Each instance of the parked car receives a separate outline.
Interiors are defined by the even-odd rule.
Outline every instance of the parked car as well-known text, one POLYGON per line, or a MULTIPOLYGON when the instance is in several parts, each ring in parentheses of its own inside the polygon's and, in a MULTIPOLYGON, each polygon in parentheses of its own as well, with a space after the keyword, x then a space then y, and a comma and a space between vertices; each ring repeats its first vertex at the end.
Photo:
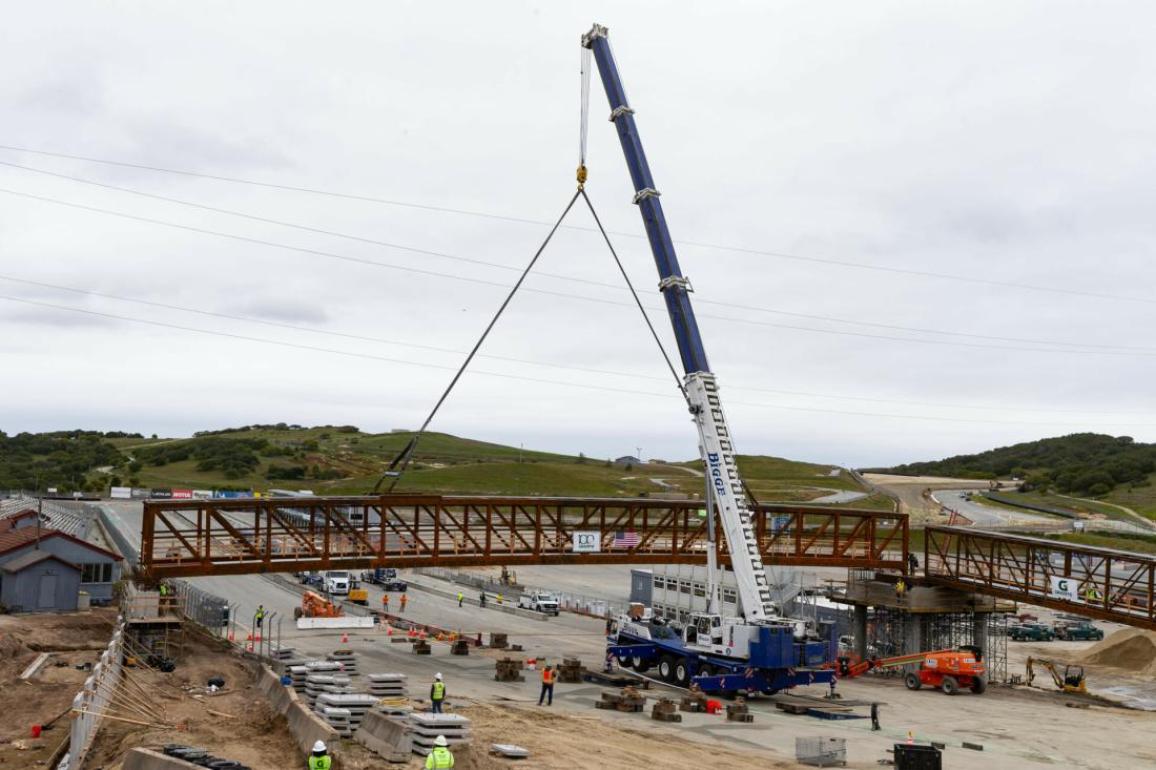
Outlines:
POLYGON ((1040 623, 1032 623, 1025 623, 1010 627, 1009 626, 1008 633, 1009 638, 1014 641, 1053 641, 1055 637, 1053 630, 1047 626, 1040 623))
POLYGON ((1067 641, 1101 641, 1105 635, 1103 630, 1098 628, 1090 622, 1086 621, 1056 625, 1054 632, 1056 638, 1067 641))
POLYGON ((560 609, 559 603, 557 597, 547 592, 539 591, 535 591, 531 593, 525 593, 520 596, 518 602, 518 607, 555 616, 559 615, 560 609))

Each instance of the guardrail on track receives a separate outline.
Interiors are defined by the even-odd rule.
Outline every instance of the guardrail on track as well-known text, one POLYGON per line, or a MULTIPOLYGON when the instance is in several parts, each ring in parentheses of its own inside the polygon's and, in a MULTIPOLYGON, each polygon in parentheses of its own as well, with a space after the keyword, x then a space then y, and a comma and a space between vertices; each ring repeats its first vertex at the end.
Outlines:
MULTIPOLYGON (((540 564, 705 563, 708 544, 702 504, 691 500, 535 498, 386 495, 366 497, 324 497, 280 499, 149 501, 144 503, 140 567, 156 577, 359 568, 378 566, 411 567, 540 564), (587 550, 574 546, 580 535, 587 550)), ((890 512, 791 505, 759 505, 751 509, 751 522, 763 559, 769 564, 808 566, 858 566, 890 569, 906 567, 908 517, 890 512)), ((716 537, 719 562, 730 563, 721 529, 716 537)))

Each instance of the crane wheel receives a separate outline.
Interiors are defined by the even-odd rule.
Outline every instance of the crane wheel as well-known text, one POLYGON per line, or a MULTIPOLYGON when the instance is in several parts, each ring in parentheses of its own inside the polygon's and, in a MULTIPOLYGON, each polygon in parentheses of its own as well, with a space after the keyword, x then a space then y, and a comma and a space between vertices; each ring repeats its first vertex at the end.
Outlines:
POLYGON ((674 684, 680 687, 688 687, 690 680, 690 674, 685 660, 678 660, 674 666, 674 684))
POLYGON ((668 655, 664 655, 660 659, 658 666, 658 671, 660 678, 667 682, 674 683, 674 675, 675 661, 673 657, 668 655))
POLYGON ((632 668, 639 673, 643 673, 650 669, 651 663, 638 656, 634 656, 632 659, 632 668))
POLYGON ((904 683, 907 689, 914 691, 921 689, 922 683, 919 677, 916 673, 907 673, 904 678, 904 683))
POLYGON ((971 686, 972 693, 981 694, 985 692, 986 688, 986 681, 982 678, 976 677, 971 686))
POLYGON ((958 681, 953 677, 947 676, 943 678, 942 689, 944 693, 950 696, 958 693, 960 688, 958 681))

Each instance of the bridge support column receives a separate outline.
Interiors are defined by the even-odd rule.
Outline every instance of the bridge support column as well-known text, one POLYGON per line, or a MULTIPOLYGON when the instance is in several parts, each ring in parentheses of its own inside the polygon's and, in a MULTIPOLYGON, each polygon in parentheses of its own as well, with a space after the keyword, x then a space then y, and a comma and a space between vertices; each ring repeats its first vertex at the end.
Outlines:
POLYGON ((904 618, 904 635, 905 653, 917 653, 925 650, 923 636, 922 619, 919 615, 907 613, 904 618))
POLYGON ((867 638, 867 621, 868 609, 866 605, 858 604, 854 605, 853 630, 855 649, 856 655, 862 660, 867 658, 868 639, 867 638))
POLYGON ((973 644, 981 648, 984 658, 989 657, 989 641, 988 637, 989 617, 990 613, 982 612, 976 612, 973 617, 973 630, 972 634, 973 644))

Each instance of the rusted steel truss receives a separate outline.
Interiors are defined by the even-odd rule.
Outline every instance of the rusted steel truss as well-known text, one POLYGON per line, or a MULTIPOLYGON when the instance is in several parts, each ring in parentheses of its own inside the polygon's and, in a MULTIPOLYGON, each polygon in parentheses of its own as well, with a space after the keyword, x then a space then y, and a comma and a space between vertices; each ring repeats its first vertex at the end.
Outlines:
MULTIPOLYGON (((536 564, 705 563, 707 544, 704 517, 697 502, 639 499, 576 499, 386 495, 382 496, 156 501, 144 503, 141 557, 141 569, 157 578, 376 567, 465 566, 536 564), (574 533, 589 533, 598 544, 597 553, 574 552, 574 533)), ((908 523, 905 515, 875 511, 768 505, 753 509, 753 525, 767 564, 903 569, 907 559, 908 523)), ((729 563, 720 530, 718 541, 720 563, 729 563)))
POLYGON ((924 562, 926 576, 935 583, 1105 620, 1156 630, 1156 604, 1153 600, 1156 580, 1156 557, 1024 536, 978 531, 968 528, 929 526, 926 530, 924 562))

